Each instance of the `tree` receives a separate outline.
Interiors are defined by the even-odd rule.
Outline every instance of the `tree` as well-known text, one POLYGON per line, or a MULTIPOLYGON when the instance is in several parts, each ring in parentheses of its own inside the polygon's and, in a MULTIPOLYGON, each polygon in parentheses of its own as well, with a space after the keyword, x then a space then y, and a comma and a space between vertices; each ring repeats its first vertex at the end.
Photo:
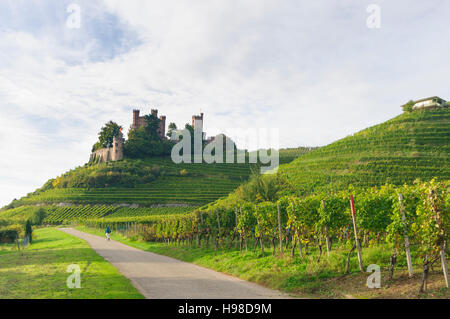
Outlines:
POLYGON ((415 101, 411 100, 409 102, 402 106, 404 112, 411 112, 413 111, 413 107, 415 103, 413 102, 415 101))
POLYGON ((158 133, 158 130, 161 120, 152 114, 151 115, 145 115, 146 125, 139 128, 130 130, 128 134, 128 140, 125 142, 124 149, 125 156, 133 158, 143 158, 153 156, 157 156, 170 155, 174 142, 161 138, 158 133))
POLYGON ((27 238, 28 236, 30 244, 32 243, 32 234, 33 230, 32 229, 32 225, 30 220, 27 220, 26 224, 25 225, 25 238, 27 238))
POLYGON ((46 216, 46 212, 43 208, 39 208, 33 215, 30 220, 30 222, 34 225, 41 225, 46 216))
POLYGON ((172 136, 173 132, 177 130, 177 126, 176 124, 172 122, 172 123, 169 124, 168 129, 167 136, 170 138, 172 136))
POLYGON ((237 190, 238 198, 244 201, 249 202, 254 202, 258 203, 266 201, 277 201, 281 191, 287 187, 287 182, 285 177, 277 174, 267 175, 260 175, 257 171, 253 171, 250 180, 246 183, 240 186, 237 190))
POLYGON ((123 128, 116 123, 112 121, 107 122, 102 128, 98 135, 99 135, 99 139, 97 143, 93 145, 93 151, 95 151, 102 148, 112 147, 113 143, 113 139, 118 136, 120 131, 123 128))
POLYGON ((146 123, 144 127, 145 131, 147 135, 147 139, 153 141, 158 141, 161 139, 158 133, 158 130, 160 123, 161 120, 156 117, 155 115, 151 114, 150 115, 146 115, 144 116, 146 123))

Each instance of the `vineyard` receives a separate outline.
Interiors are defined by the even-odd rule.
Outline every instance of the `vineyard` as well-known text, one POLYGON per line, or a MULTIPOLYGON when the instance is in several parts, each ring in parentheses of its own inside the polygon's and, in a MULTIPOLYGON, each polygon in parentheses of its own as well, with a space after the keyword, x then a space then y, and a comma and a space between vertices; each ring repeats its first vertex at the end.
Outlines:
POLYGON ((445 268, 448 249, 445 245, 449 237, 450 224, 448 182, 438 182, 434 180, 424 183, 418 182, 410 186, 400 186, 388 185, 363 190, 351 189, 330 194, 323 193, 303 197, 287 196, 280 198, 277 202, 245 203, 222 207, 219 202, 204 209, 198 209, 189 214, 137 217, 130 218, 122 217, 103 219, 86 219, 85 224, 90 227, 104 228, 108 225, 117 231, 137 236, 146 241, 157 241, 169 244, 196 247, 213 245, 216 250, 237 247, 241 251, 260 251, 263 255, 267 248, 271 247, 273 255, 288 254, 293 258, 298 254, 303 259, 314 253, 314 259, 319 263, 321 259, 325 259, 334 251, 347 251, 347 258, 343 257, 342 262, 344 272, 349 272, 351 267, 350 261, 357 253, 359 270, 365 271, 362 251, 366 248, 386 243, 391 251, 389 260, 392 277, 397 263, 402 263, 401 258, 406 261, 411 275, 413 267, 423 266, 424 275, 423 290, 426 284, 426 276, 431 266, 440 260, 445 268), (414 266, 411 260, 417 260, 414 266), (422 261, 418 266, 418 260, 422 261))
POLYGON ((101 218, 105 221, 123 220, 132 221, 145 220, 152 219, 156 216, 169 216, 190 213, 196 207, 152 207, 140 208, 100 205, 82 205, 62 206, 48 205, 46 206, 25 206, 0 212, 0 221, 4 221, 5 225, 15 223, 24 223, 31 218, 41 209, 44 213, 43 224, 57 225, 66 223, 77 222, 82 222, 88 219, 101 218))
MULTIPOLYGON (((257 169, 258 164, 219 164, 174 164, 170 158, 156 157, 143 160, 135 160, 127 159, 122 161, 105 163, 96 165, 86 165, 70 171, 54 180, 50 180, 40 189, 19 200, 14 201, 8 208, 26 205, 62 203, 85 204, 138 204, 142 206, 149 206, 157 204, 185 204, 196 206, 209 203, 227 195, 248 179, 253 169, 257 169)), ((297 148, 295 149, 280 150, 280 163, 288 163, 300 155, 308 153, 313 148, 297 148)))
POLYGON ((79 204, 88 203, 106 204, 123 203, 146 205, 172 203, 178 203, 194 205, 208 203, 226 195, 240 185, 240 181, 221 178, 172 177, 168 176, 145 186, 133 188, 120 188, 114 187, 85 189, 87 188, 70 188, 52 189, 39 194, 20 200, 24 204, 49 203, 69 202, 79 204))
POLYGON ((280 172, 291 181, 293 190, 298 193, 305 194, 322 190, 330 191, 344 189, 350 184, 361 187, 381 186, 387 182, 398 185, 406 183, 410 184, 416 179, 429 180, 434 177, 444 180, 450 179, 450 159, 449 155, 450 123, 450 111, 447 107, 433 110, 417 111, 402 114, 386 122, 364 130, 302 156, 287 165, 280 165, 280 172))

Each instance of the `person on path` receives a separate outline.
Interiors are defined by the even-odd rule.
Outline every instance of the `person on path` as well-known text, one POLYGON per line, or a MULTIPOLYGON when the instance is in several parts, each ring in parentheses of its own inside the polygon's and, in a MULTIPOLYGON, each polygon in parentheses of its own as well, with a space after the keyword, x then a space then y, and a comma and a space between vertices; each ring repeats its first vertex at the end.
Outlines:
POLYGON ((109 226, 107 226, 105 232, 107 240, 110 240, 111 228, 110 230, 109 226))

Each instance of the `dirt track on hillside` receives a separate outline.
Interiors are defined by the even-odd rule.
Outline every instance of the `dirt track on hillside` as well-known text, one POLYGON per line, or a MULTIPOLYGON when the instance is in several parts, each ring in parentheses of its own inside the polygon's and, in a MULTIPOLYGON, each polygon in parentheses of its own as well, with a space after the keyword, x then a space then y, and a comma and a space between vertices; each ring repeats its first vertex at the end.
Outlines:
POLYGON ((265 288, 255 284, 205 268, 196 265, 131 247, 113 240, 109 241, 102 237, 89 234, 70 228, 61 228, 63 232, 76 236, 84 240, 100 255, 112 264, 125 276, 130 279, 133 285, 148 299, 212 299, 219 298, 228 299, 241 298, 245 299, 284 298, 290 297, 278 291, 265 288))

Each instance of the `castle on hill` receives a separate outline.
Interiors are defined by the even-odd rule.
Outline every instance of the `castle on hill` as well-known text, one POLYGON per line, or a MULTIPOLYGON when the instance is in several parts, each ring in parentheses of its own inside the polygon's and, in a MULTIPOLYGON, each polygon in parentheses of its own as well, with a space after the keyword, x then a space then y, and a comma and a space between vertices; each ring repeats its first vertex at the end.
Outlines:
MULTIPOLYGON (((146 126, 147 122, 146 124, 145 116, 140 116, 140 110, 135 109, 134 111, 133 109, 133 122, 131 126, 131 129, 137 129, 141 127, 146 126)), ((166 139, 165 135, 166 117, 167 116, 163 115, 159 117, 159 126, 157 130, 158 136, 162 139, 166 139)), ((158 118, 158 110, 156 109, 152 109, 150 114, 157 118, 158 118)))
MULTIPOLYGON (((113 138, 112 147, 104 148, 92 152, 90 156, 90 162, 96 162, 101 163, 120 160, 124 158, 124 148, 125 140, 121 129, 118 136, 113 138)), ((201 130, 203 138, 208 143, 214 141, 214 137, 210 137, 206 140, 206 133, 203 132, 204 112, 199 115, 192 115, 192 127, 196 130, 201 130)), ((158 135, 162 140, 166 140, 166 116, 162 115, 158 117, 158 109, 152 109, 151 114, 160 120, 157 130, 158 135)), ((134 108, 133 113, 133 120, 130 129, 133 130, 138 129, 147 125, 147 122, 144 116, 140 116, 140 110, 134 108)), ((172 136, 169 139, 175 142, 179 141, 172 136)))

